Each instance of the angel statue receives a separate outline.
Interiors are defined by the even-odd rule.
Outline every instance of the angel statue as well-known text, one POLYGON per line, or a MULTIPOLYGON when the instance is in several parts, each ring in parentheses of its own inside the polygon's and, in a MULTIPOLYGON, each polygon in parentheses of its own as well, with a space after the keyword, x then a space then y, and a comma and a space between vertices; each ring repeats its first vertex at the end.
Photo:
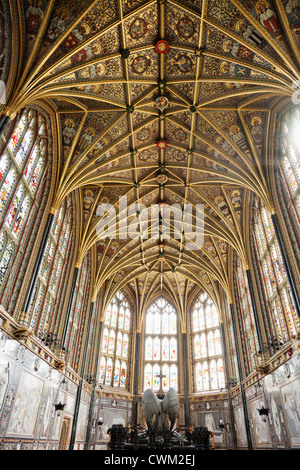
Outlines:
POLYGON ((144 393, 142 399, 142 407, 143 413, 149 430, 153 423, 155 428, 159 433, 167 429, 172 430, 178 415, 179 406, 179 402, 177 393, 174 388, 170 388, 166 394, 163 399, 159 399, 152 389, 148 388, 144 393), (154 417, 154 423, 153 422, 154 417))

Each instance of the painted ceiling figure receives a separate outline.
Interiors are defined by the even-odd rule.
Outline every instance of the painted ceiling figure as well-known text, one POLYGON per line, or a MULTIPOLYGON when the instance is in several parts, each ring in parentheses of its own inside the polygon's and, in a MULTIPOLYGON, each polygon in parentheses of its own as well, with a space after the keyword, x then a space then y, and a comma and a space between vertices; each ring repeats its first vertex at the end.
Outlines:
POLYGON ((65 145, 69 146, 71 143, 73 139, 76 134, 76 130, 74 126, 75 125, 73 120, 71 119, 67 119, 65 123, 65 126, 63 131, 64 143, 65 145))
POLYGON ((223 44, 223 48, 225 52, 230 52, 233 57, 236 57, 244 59, 250 59, 252 55, 251 51, 249 49, 235 41, 226 40, 223 44))
POLYGON ((61 7, 57 12, 57 16, 54 17, 51 22, 48 29, 48 38, 52 41, 53 41, 58 38, 59 35, 65 31, 67 26, 67 22, 70 16, 69 10, 65 7, 61 7))
POLYGON ((275 34, 279 32, 279 27, 277 17, 275 12, 270 8, 268 8, 269 5, 267 1, 263 0, 260 0, 256 5, 256 11, 258 12, 259 16, 260 23, 271 33, 275 34))
MULTIPOLYGON (((144 295, 154 296, 159 289, 174 297, 179 306, 182 324, 186 319, 186 301, 192 291, 204 286, 218 299, 223 288, 228 296, 231 291, 230 261, 231 251, 246 259, 244 211, 245 203, 253 192, 263 198, 269 210, 273 209, 272 193, 267 182, 273 181, 266 164, 270 162, 268 143, 271 110, 285 100, 291 104, 294 82, 300 81, 296 30, 287 27, 298 8, 297 1, 233 0, 122 1, 27 0, 22 27, 26 28, 24 45, 31 44, 19 65, 12 56, 10 66, 16 77, 16 83, 8 83, 7 113, 17 117, 23 108, 38 107, 50 113, 48 132, 39 134, 36 155, 41 158, 43 139, 52 140, 44 155, 53 156, 53 172, 46 175, 55 182, 49 205, 55 213, 69 197, 75 197, 80 225, 76 223, 79 265, 88 253, 95 255, 95 291, 108 283, 107 297, 116 289, 126 287, 139 299, 144 295), (122 196, 127 198, 129 209, 125 219, 128 227, 133 220, 138 220, 135 240, 99 240, 96 227, 102 214, 96 209, 105 198, 118 213, 122 196), (213 242, 190 250, 186 246, 196 226, 196 217, 188 228, 182 216, 185 206, 203 206, 205 225, 213 242), (153 206, 159 211, 177 204, 179 223, 163 224, 163 217, 159 218, 151 234, 150 218, 153 206), (149 224, 146 238, 143 233, 142 204, 146 206, 149 224), (163 239, 170 228, 170 238, 163 239)), ((39 122, 32 124, 28 116, 27 128, 21 126, 13 135, 0 166, 0 209, 12 226, 9 240, 32 222, 27 223, 26 207, 16 200, 18 185, 22 178, 29 197, 28 207, 35 207, 32 196, 38 180, 38 167, 29 171, 23 160, 41 126, 39 122)), ((278 145, 291 158, 287 139, 278 145)), ((5 72, 0 62, 0 73, 5 72)))
POLYGON ((244 39, 251 44, 256 46, 258 47, 262 44, 263 40, 262 36, 261 35, 252 24, 247 24, 245 20, 239 20, 236 25, 236 30, 241 33, 244 39))
POLYGON ((31 5, 27 10, 26 15, 28 27, 28 31, 32 33, 36 33, 44 17, 44 12, 42 8, 41 7, 41 0, 32 0, 31 5))
POLYGON ((73 62, 75 63, 79 63, 88 60, 90 60, 101 53, 101 46, 98 42, 94 44, 90 44, 85 47, 76 53, 73 57, 73 62))

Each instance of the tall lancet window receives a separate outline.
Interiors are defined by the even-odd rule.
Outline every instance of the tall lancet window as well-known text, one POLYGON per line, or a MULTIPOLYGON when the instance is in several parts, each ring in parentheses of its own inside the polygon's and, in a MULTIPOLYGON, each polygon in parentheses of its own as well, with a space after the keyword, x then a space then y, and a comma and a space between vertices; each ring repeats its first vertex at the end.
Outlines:
POLYGON ((255 362, 259 349, 257 334, 255 326, 255 320, 251 300, 248 282, 245 270, 240 258, 236 257, 235 265, 234 278, 236 300, 237 316, 239 328, 239 333, 243 339, 241 343, 242 344, 246 373, 248 374, 255 368, 256 362, 255 362))
POLYGON ((68 361, 71 367, 76 371, 78 371, 81 352, 84 348, 84 340, 86 320, 86 313, 88 310, 88 305, 90 286, 90 273, 91 257, 89 252, 85 257, 79 270, 77 281, 70 314, 70 320, 67 333, 66 349, 68 361))
POLYGON ((276 138, 275 155, 275 167, 276 189, 286 227, 289 233, 290 243, 292 244, 294 253, 297 259, 298 264, 300 267, 300 141, 299 137, 300 127, 300 105, 291 107, 288 111, 279 116, 275 133, 276 138))
POLYGON ((280 134, 279 142, 280 146, 280 161, 284 180, 286 185, 286 189, 293 203, 292 204, 300 218, 300 207, 299 203, 300 197, 300 147, 299 140, 300 118, 300 112, 299 107, 295 107, 285 114, 282 118, 281 125, 279 130, 280 134))
POLYGON ((132 311, 128 301, 121 291, 119 292, 110 303, 106 311, 103 326, 101 346, 101 354, 99 366, 99 375, 98 380, 99 384, 112 387, 128 388, 128 364, 130 353, 132 315, 132 311))
POLYGON ((72 260, 72 253, 74 248, 73 239, 73 226, 74 214, 72 197, 68 196, 64 201, 60 209, 54 218, 35 288, 33 298, 30 307, 30 329, 46 344, 53 347, 58 334, 59 325, 61 320, 61 300, 65 294, 66 281, 72 260))
POLYGON ((145 332, 144 355, 144 390, 150 388, 156 391, 162 390, 167 391, 172 387, 178 390, 178 318, 177 313, 173 306, 165 299, 161 297, 149 306, 145 318, 145 332))
POLYGON ((46 117, 36 110, 32 109, 26 109, 22 113, 8 137, 6 143, 0 152, 0 237, 1 241, 0 264, 0 301, 2 306, 8 307, 17 290, 16 285, 20 283, 26 268, 31 249, 28 245, 31 239, 31 245, 35 237, 46 201, 47 190, 49 183, 50 167, 47 174, 47 166, 49 158, 49 138, 46 117), (13 292, 11 286, 15 284, 13 292), (1 295, 5 289, 5 295, 1 295))
POLYGON ((194 371, 194 387, 196 392, 220 389, 225 387, 225 382, 223 356, 221 342, 221 336, 218 312, 212 300, 208 297, 207 293, 201 293, 193 306, 191 318, 192 340, 193 349, 194 371))
POLYGON ((268 340, 275 350, 278 346, 278 342, 286 342, 294 335, 299 327, 298 321, 294 306, 289 290, 288 281, 284 269, 280 251, 270 215, 259 200, 255 198, 253 209, 253 220, 254 257, 257 267, 258 265, 257 274, 259 277, 259 284, 262 290, 261 293, 266 314, 264 318, 265 320, 265 328, 268 336, 268 340))

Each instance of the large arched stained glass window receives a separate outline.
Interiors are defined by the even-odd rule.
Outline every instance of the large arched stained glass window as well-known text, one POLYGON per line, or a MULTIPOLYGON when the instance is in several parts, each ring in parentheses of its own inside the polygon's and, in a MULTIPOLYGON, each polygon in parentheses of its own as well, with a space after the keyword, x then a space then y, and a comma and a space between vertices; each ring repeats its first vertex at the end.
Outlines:
POLYGON ((91 264, 90 251, 85 257, 79 270, 72 304, 70 314, 70 319, 68 327, 66 343, 66 356, 71 367, 78 373, 79 363, 81 355, 81 351, 84 346, 84 342, 83 339, 85 331, 85 325, 87 316, 89 295, 91 264))
POLYGON ((131 335, 130 330, 132 322, 132 314, 130 304, 121 291, 116 296, 110 303, 106 311, 103 326, 101 346, 101 354, 99 368, 99 375, 98 380, 99 384, 114 387, 128 388, 128 364, 130 353, 131 335))
POLYGON ((29 310, 30 316, 30 328, 38 338, 49 346, 55 346, 58 333, 59 323, 61 319, 61 299, 66 288, 66 283, 63 282, 64 276, 70 267, 72 261, 71 252, 74 248, 72 241, 73 237, 73 200, 70 195, 65 200, 53 221, 40 270, 33 297, 29 310))
POLYGON ((144 373, 144 389, 151 388, 155 391, 163 390, 167 391, 172 387, 178 390, 178 324, 177 314, 173 306, 165 298, 160 298, 147 309, 145 320, 144 373))
POLYGON ((280 251, 270 215, 259 200, 255 198, 253 210, 254 219, 253 224, 254 253, 255 260, 258 267, 259 284, 261 285, 266 314, 265 319, 265 326, 270 344, 274 344, 275 350, 278 343, 288 341, 297 331, 298 320, 289 290, 288 281, 284 269, 280 251))
POLYGON ((276 145, 275 160, 277 164, 275 165, 276 187, 278 197, 281 207, 283 216, 290 235, 290 239, 300 267, 300 142, 299 138, 300 128, 300 106, 293 106, 287 111, 280 115, 277 122, 276 134, 276 145))
POLYGON ((251 300, 248 282, 245 270, 241 261, 240 258, 236 257, 235 264, 235 271, 234 278, 236 299, 236 303, 238 314, 238 321, 240 334, 243 339, 242 343, 246 373, 248 374, 255 368, 257 355, 259 352, 258 340, 255 325, 255 320, 251 300))
POLYGON ((17 289, 15 283, 20 274, 21 266, 23 275, 30 255, 29 240, 34 240, 43 210, 45 206, 47 193, 46 189, 49 184, 51 171, 48 165, 49 139, 46 122, 46 117, 34 109, 26 109, 22 113, 8 137, 5 145, 0 154, 0 235, 4 241, 4 248, 0 254, 0 292, 1 304, 10 311, 13 309, 13 305, 8 309, 9 299, 12 294, 12 286, 14 285, 14 296, 17 289), (2 295, 6 288, 5 296, 2 295), (5 285, 9 280, 9 286, 5 285))
POLYGON ((224 365, 223 361, 220 329, 218 311, 213 303, 206 293, 201 293, 192 310, 191 322, 193 350, 194 368, 194 376, 195 392, 220 389, 225 387, 224 365))

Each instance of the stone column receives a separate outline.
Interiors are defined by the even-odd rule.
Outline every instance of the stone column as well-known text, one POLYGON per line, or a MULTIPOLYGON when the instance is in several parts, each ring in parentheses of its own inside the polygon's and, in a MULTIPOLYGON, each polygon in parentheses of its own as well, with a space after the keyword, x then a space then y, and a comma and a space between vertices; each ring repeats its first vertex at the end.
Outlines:
POLYGON ((225 338, 224 326, 223 322, 220 323, 221 335, 222 345, 223 349, 225 366, 225 374, 227 387, 228 397, 229 408, 230 414, 231 430, 233 441, 233 448, 236 449, 237 447, 237 442, 236 431, 234 423, 233 407, 232 402, 229 386, 230 381, 229 378, 228 356, 228 353, 225 338))
POLYGON ((186 427, 190 427, 190 411, 188 397, 189 393, 188 370, 187 363, 188 365, 187 352, 187 335, 186 333, 182 333, 182 347, 183 355, 182 359, 183 363, 183 372, 184 378, 183 376, 184 384, 184 403, 185 421, 185 425, 186 427))
POLYGON ((94 303, 92 302, 91 304, 88 325, 85 346, 82 364, 81 371, 81 379, 77 391, 75 406, 72 426, 70 439, 69 450, 73 450, 76 436, 76 432, 77 428, 79 412, 82 391, 85 372, 86 366, 87 353, 90 335, 93 314, 94 308, 94 303))
POLYGON ((100 321, 99 334, 97 349, 96 357, 95 378, 95 382, 93 388, 89 410, 88 424, 87 428, 86 441, 86 450, 89 450, 90 439, 91 435, 91 431, 93 416, 94 406, 95 402, 96 388, 98 381, 99 364, 100 356, 100 351, 102 335, 103 325, 103 321, 100 321))
POLYGON ((235 320, 233 308, 233 304, 230 304, 230 309, 232 324, 233 326, 234 338, 236 353, 238 368, 238 372, 241 391, 242 401, 244 416, 247 439, 248 447, 249 450, 253 450, 252 445, 252 441, 249 422, 248 412, 245 392, 243 383, 242 382, 242 372, 241 363, 238 345, 238 338, 235 320))
POLYGON ((134 395, 132 407, 132 424, 133 426, 139 424, 137 423, 138 417, 138 386, 140 367, 140 351, 141 333, 137 331, 136 336, 135 358, 134 380, 134 384, 133 391, 134 395))

